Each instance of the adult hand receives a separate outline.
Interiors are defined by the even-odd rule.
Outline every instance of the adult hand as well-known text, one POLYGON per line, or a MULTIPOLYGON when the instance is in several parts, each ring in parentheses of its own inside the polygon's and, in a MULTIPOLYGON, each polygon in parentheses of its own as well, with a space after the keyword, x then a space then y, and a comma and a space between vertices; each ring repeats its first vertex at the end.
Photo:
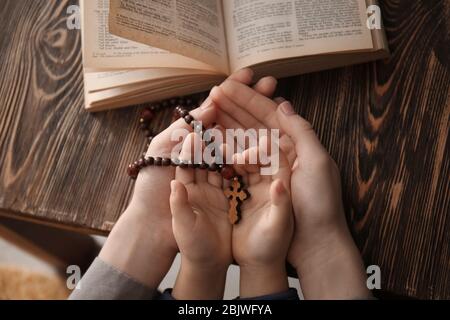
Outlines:
POLYGON ((287 156, 292 167, 291 188, 295 218, 295 236, 287 259, 296 268, 301 280, 303 292, 306 298, 320 299, 331 298, 364 298, 370 296, 365 284, 365 276, 362 260, 346 224, 341 197, 341 188, 338 168, 318 139, 309 123, 295 113, 290 103, 280 99, 273 101, 244 85, 229 79, 211 93, 212 99, 225 115, 227 124, 220 123, 234 128, 281 129, 280 148, 287 156))

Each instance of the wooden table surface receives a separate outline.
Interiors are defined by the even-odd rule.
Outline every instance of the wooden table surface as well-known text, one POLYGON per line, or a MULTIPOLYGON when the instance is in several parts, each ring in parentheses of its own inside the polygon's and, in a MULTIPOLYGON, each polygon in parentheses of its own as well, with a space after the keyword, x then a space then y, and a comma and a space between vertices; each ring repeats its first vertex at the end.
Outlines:
MULTIPOLYGON (((324 143, 341 168, 346 209, 354 235, 368 265, 375 264, 381 266, 383 290, 419 298, 450 298, 450 156, 449 152, 450 34, 450 3, 445 0, 386 0, 381 3, 392 55, 390 60, 282 80, 280 93, 293 101, 299 113, 312 122, 324 143)), ((146 145, 137 126, 138 117, 137 108, 132 108, 93 115, 83 111, 83 91, 80 32, 66 29, 66 7, 78 1, 2 0, 0 14, 0 214, 90 233, 107 234, 126 206, 134 185, 124 173, 127 164, 141 154, 146 145)), ((169 116, 160 122, 160 130, 168 124, 169 116)))

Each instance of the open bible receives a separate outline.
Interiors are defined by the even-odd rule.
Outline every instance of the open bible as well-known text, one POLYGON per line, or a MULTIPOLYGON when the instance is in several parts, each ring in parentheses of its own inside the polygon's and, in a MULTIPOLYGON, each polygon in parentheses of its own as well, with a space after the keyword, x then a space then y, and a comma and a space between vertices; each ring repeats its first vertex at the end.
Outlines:
POLYGON ((171 97, 195 93, 207 90, 235 71, 250 66, 258 77, 269 75, 285 77, 385 58, 389 52, 384 30, 379 28, 371 29, 368 25, 368 6, 376 4, 376 0, 81 0, 83 57, 85 80, 86 110, 97 111, 154 101, 171 97))

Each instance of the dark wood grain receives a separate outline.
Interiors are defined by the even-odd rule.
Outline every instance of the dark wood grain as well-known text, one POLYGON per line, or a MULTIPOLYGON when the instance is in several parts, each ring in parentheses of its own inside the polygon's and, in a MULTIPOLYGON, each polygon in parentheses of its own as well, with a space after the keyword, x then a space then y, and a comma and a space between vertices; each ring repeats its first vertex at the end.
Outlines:
MULTIPOLYGON (((445 0, 385 0, 382 5, 392 56, 390 60, 282 80, 280 93, 294 102, 300 114, 312 122, 325 145, 340 166, 343 179, 344 197, 350 225, 367 264, 378 264, 381 268, 383 289, 402 295, 420 298, 450 298, 450 142, 449 138, 450 88, 450 3, 445 0)), ((92 115, 84 112, 81 57, 79 32, 67 30, 65 22, 67 6, 77 1, 3 0, 0 10, 0 209, 2 214, 92 233, 107 233, 123 211, 132 192, 133 185, 123 172, 127 164, 144 150, 145 143, 136 125, 138 116, 135 108, 92 115)), ((162 128, 170 121, 167 117, 158 125, 162 128)))

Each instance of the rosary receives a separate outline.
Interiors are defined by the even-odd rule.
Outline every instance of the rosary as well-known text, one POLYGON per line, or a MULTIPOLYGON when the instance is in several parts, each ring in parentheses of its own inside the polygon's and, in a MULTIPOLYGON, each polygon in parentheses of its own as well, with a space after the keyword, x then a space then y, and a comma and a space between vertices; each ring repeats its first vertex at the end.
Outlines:
MULTIPOLYGON (((223 191, 229 202, 229 210, 228 214, 229 222, 233 225, 237 224, 241 218, 241 206, 244 201, 250 198, 250 194, 243 183, 241 176, 237 175, 232 167, 225 165, 219 165, 215 163, 207 163, 195 164, 190 161, 157 157, 146 157, 145 153, 139 160, 129 165, 127 172, 131 179, 136 180, 140 171, 147 167, 178 167, 184 169, 205 170, 219 174, 225 179, 231 181, 231 186, 223 191)), ((150 128, 151 122, 154 118, 156 113, 169 108, 175 108, 172 121, 176 121, 181 118, 190 126, 194 129, 195 124, 195 119, 190 115, 189 111, 195 109, 196 107, 192 99, 188 98, 181 98, 179 99, 173 99, 146 107, 142 112, 140 120, 140 127, 143 131, 148 141, 147 147, 149 147, 152 141, 154 136, 150 128)))

